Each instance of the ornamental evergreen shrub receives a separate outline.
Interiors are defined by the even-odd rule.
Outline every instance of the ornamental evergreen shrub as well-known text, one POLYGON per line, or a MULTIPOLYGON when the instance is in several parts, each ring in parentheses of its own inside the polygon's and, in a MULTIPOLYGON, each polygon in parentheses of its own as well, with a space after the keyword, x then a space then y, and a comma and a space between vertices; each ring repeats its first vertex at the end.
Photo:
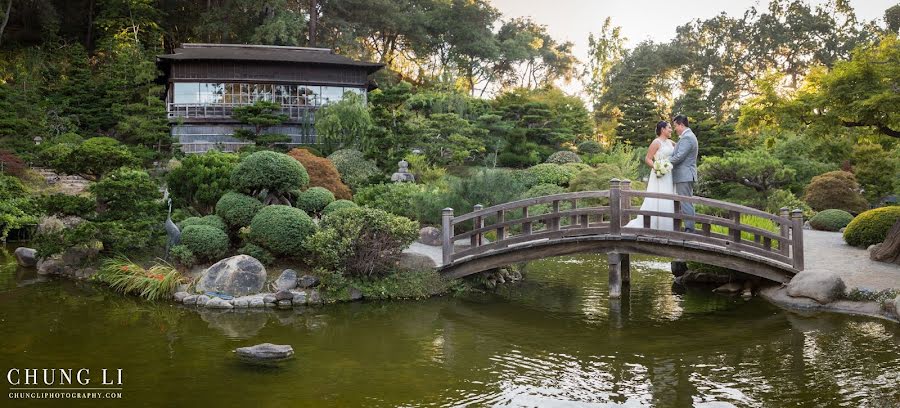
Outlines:
POLYGON ((96 205, 96 200, 91 197, 64 194, 60 193, 56 193, 42 197, 39 201, 39 204, 48 215, 71 216, 77 216, 83 218, 94 212, 96 205))
POLYGON ((562 164, 571 163, 581 163, 581 158, 574 152, 566 150, 561 150, 563 151, 558 151, 552 154, 547 158, 546 163, 562 164))
POLYGON ((340 175, 342 181, 352 188, 354 191, 368 184, 371 179, 381 174, 381 172, 373 161, 365 159, 363 153, 357 150, 351 149, 342 149, 334 152, 327 157, 334 165, 340 175))
POLYGON ((238 253, 241 254, 250 256, 256 259, 265 265, 270 265, 275 262, 275 258, 270 252, 263 248, 259 246, 252 243, 248 243, 238 250, 238 253))
POLYGON ((855 177, 852 173, 841 171, 833 171, 813 177, 810 183, 805 190, 804 199, 811 208, 817 211, 822 211, 828 209, 840 209, 855 214, 865 211, 868 207, 868 203, 862 195, 855 177))
POLYGON ((397 215, 412 217, 416 216, 411 209, 410 203, 422 190, 422 186, 411 183, 385 183, 366 186, 358 190, 355 196, 355 201, 358 205, 381 209, 397 215))
POLYGON ((230 178, 232 172, 239 162, 239 155, 210 151, 203 154, 195 154, 187 156, 178 164, 173 167, 166 176, 169 192, 178 206, 190 206, 202 214, 208 214, 213 211, 216 203, 222 195, 231 189, 230 178))
POLYGON ((223 231, 227 231, 227 226, 224 220, 220 216, 214 215, 208 215, 203 217, 190 217, 184 220, 178 224, 179 228, 183 230, 185 227, 192 225, 205 225, 213 227, 219 229, 223 231))
POLYGON ((813 229, 827 231, 838 231, 842 228, 846 227, 854 218, 851 214, 845 211, 837 209, 829 209, 818 213, 809 220, 810 225, 813 229))
POLYGON ((309 214, 318 214, 329 204, 335 201, 335 196, 327 189, 323 187, 312 187, 307 190, 300 193, 297 198, 295 206, 305 211, 309 214))
POLYGON ((97 208, 100 220, 118 220, 127 219, 160 220, 164 218, 163 208, 158 201, 161 197, 157 184, 145 170, 126 168, 120 168, 110 172, 101 180, 89 186, 89 191, 95 195, 97 203, 97 208))
POLYGON ((303 249, 302 245, 306 238, 315 232, 315 225, 312 220, 303 210, 283 205, 274 205, 265 207, 258 212, 250 224, 249 238, 251 242, 269 251, 275 256, 298 256, 303 249))
POLYGON ((333 193, 335 198, 340 199, 351 199, 352 195, 349 187, 341 181, 341 176, 334 164, 326 158, 318 157, 305 148, 299 148, 289 151, 288 155, 295 159, 303 165, 310 177, 309 186, 314 187, 323 187, 333 193))
POLYGON ((566 166, 550 163, 543 163, 530 167, 527 171, 534 180, 535 184, 555 184, 563 187, 568 186, 570 182, 580 172, 572 166, 566 166))
POLYGON ((539 197, 550 195, 566 193, 568 191, 563 187, 561 187, 555 184, 540 184, 531 188, 524 193, 521 197, 523 199, 539 197))
POLYGON ((296 160, 286 154, 269 151, 260 151, 251 154, 244 158, 234 169, 231 174, 231 184, 234 189, 255 197, 265 190, 270 196, 280 196, 292 190, 305 188, 309 182, 309 176, 305 168, 296 160))
POLYGON ((844 239, 849 245, 862 248, 866 248, 871 245, 883 242, 894 223, 900 220, 900 206, 893 206, 878 208, 863 212, 854 218, 847 226, 843 236, 844 239))
POLYGON ((200 260, 215 260, 224 256, 229 247, 229 239, 227 234, 223 231, 217 228, 207 225, 190 225, 181 230, 181 240, 180 244, 186 247, 200 260))
POLYGON ((340 209, 358 207, 357 203, 347 200, 337 200, 328 204, 321 212, 323 216, 340 209))
POLYGON ((170 250, 170 255, 175 262, 185 267, 189 268, 197 264, 197 260, 195 256, 191 250, 186 246, 182 244, 173 246, 170 250))
POLYGON ((220 216, 231 228, 238 228, 250 225, 253 218, 263 206, 260 201, 252 197, 243 194, 232 192, 228 192, 220 198, 215 207, 216 215, 220 216))
POLYGON ((603 149, 602 145, 598 142, 594 140, 587 140, 578 144, 577 147, 578 153, 587 154, 597 154, 602 153, 603 149))
POLYGON ((393 269, 403 250, 411 244, 418 236, 418 223, 403 217, 399 217, 382 210, 363 207, 338 209, 324 217, 320 224, 320 229, 307 240, 304 246, 317 264, 339 270, 347 275, 357 277, 373 277, 387 274, 393 269))

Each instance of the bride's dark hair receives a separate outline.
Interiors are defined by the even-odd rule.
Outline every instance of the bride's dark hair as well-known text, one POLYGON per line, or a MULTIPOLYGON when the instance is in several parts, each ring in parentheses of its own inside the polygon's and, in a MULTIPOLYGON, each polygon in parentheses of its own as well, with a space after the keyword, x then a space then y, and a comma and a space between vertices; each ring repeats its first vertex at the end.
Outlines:
POLYGON ((656 126, 656 135, 658 136, 660 135, 662 130, 664 129, 669 125, 667 121, 659 121, 656 126))

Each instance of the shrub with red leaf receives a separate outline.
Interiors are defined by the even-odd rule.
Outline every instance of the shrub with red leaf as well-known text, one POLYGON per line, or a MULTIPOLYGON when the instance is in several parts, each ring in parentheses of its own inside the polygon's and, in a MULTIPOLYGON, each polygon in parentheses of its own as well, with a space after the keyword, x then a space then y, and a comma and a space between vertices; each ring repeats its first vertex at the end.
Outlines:
POLYGON ((17 177, 21 177, 24 175, 27 165, 23 160, 12 152, 7 150, 0 150, 0 167, 3 173, 17 177))
POLYGON ((326 158, 318 157, 306 149, 300 148, 295 148, 287 154, 300 162, 304 166, 310 177, 309 187, 322 187, 327 189, 333 193, 336 199, 344 199, 348 200, 352 199, 352 193, 348 186, 341 181, 340 175, 332 162, 326 158))

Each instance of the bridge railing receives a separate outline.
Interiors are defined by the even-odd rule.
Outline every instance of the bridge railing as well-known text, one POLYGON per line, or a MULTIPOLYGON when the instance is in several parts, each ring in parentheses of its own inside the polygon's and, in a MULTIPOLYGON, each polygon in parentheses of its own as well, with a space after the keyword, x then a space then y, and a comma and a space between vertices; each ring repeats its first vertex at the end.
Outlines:
POLYGON ((460 259, 530 242, 588 235, 632 235, 695 242, 735 251, 742 251, 766 258, 798 271, 803 269, 802 213, 799 209, 792 212, 783 207, 778 216, 747 207, 701 197, 691 197, 631 190, 629 181, 612 180, 609 190, 566 193, 521 200, 485 208, 477 204, 472 212, 454 217, 454 209, 445 208, 442 215, 443 251, 443 264, 447 265, 460 259), (643 211, 631 204, 638 198, 652 198, 673 200, 674 212, 643 211), (682 212, 683 203, 698 204, 713 208, 727 217, 702 214, 689 215, 682 212), (741 216, 750 216, 772 221, 777 232, 742 223, 741 216), (673 221, 674 231, 651 229, 651 217, 669 218, 673 221), (689 233, 681 230, 686 221, 694 221, 696 233, 689 233), (642 228, 632 228, 626 226, 633 218, 642 218, 642 228))

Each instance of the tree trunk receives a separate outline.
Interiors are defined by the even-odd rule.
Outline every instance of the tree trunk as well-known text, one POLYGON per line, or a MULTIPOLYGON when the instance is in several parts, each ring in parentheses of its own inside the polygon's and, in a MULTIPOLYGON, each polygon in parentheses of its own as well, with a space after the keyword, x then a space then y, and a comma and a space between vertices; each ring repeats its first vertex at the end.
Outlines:
POLYGON ((13 0, 9 0, 4 14, 3 21, 0 25, 0 43, 2 43, 2 36, 5 30, 5 28, 8 22, 11 11, 13 0))
POLYGON ((900 220, 897 220, 889 231, 883 243, 877 245, 870 253, 870 258, 876 261, 900 264, 900 220))
POLYGON ((85 40, 85 49, 90 53, 92 50, 93 25, 93 13, 95 2, 94 0, 89 1, 88 15, 87 30, 85 40))
POLYGON ((309 13, 310 17, 309 24, 309 47, 316 47, 317 41, 316 42, 317 31, 318 9, 317 5, 318 1, 316 0, 310 0, 310 9, 309 13))

